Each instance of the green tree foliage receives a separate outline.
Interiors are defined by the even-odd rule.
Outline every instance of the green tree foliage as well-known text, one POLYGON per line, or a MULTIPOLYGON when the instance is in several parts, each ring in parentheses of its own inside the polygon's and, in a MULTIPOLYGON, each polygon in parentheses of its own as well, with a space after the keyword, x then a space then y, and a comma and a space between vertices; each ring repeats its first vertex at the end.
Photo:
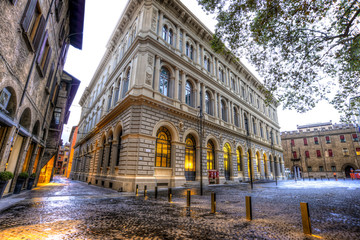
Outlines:
POLYGON ((223 43, 240 58, 245 57, 256 69, 263 78, 266 87, 283 105, 284 109, 296 109, 299 113, 312 109, 319 100, 326 100, 332 103, 341 112, 349 111, 349 98, 360 95, 359 91, 360 87, 360 0, 198 0, 199 4, 208 12, 216 15, 218 22, 212 45, 216 51, 226 51, 223 43))

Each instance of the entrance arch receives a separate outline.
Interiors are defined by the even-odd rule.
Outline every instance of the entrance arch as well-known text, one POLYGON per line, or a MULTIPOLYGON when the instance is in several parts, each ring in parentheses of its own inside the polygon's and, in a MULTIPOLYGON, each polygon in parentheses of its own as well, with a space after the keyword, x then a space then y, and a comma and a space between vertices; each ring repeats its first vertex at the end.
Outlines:
POLYGON ((350 178, 351 169, 355 170, 357 168, 352 164, 345 164, 342 169, 342 171, 343 171, 346 178, 350 178))
POLYGON ((263 154, 264 164, 264 173, 266 180, 268 177, 268 170, 267 161, 267 157, 265 153, 263 154))
POLYGON ((231 152, 231 148, 229 144, 227 143, 226 143, 223 148, 224 156, 224 170, 225 178, 226 180, 230 180, 230 166, 231 152))
POLYGON ((195 140, 193 136, 189 134, 186 138, 185 144, 186 142, 185 151, 185 177, 187 181, 195 181, 196 175, 196 144, 195 140))

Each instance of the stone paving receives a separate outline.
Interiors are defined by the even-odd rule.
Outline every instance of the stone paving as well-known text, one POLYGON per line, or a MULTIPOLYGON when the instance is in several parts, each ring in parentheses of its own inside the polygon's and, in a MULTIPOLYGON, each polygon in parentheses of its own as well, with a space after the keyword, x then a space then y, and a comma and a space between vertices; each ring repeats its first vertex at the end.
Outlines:
MULTIPOLYGON (((301 182, 287 181, 279 182, 278 186, 272 183, 255 184, 252 191, 247 184, 221 185, 206 187, 204 191, 204 196, 199 196, 196 188, 191 189, 192 193, 190 212, 186 207, 186 188, 173 189, 173 203, 167 203, 167 189, 160 189, 158 199, 154 199, 154 192, 149 189, 148 198, 144 199, 142 190, 137 197, 132 193, 122 193, 76 181, 72 181, 56 177, 54 183, 40 186, 19 196, 22 200, 0 212, 0 239, 320 239, 360 239, 360 181, 321 181, 301 182), (309 236, 302 233, 300 202, 309 202, 311 221, 314 236, 309 236), (245 196, 252 196, 253 214, 253 221, 245 220, 245 196), (210 214, 210 191, 217 192, 217 214, 210 214)), ((7 201, 7 197, 0 201, 7 201)))

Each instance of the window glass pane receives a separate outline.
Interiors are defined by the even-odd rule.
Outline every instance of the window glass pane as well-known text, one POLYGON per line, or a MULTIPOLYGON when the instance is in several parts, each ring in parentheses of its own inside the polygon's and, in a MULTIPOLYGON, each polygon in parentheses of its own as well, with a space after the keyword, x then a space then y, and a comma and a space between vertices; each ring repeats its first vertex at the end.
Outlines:
POLYGON ((161 68, 160 77, 159 86, 160 90, 159 88, 160 93, 166 96, 168 96, 168 89, 170 78, 170 72, 165 68, 161 68))

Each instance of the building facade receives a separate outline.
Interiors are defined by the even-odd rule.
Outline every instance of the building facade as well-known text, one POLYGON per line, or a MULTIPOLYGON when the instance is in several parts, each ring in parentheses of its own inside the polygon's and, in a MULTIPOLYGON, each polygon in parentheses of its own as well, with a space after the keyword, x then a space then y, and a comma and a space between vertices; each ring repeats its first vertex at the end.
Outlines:
POLYGON ((65 170, 65 176, 68 178, 70 178, 70 175, 72 167, 73 160, 74 154, 74 149, 76 142, 78 130, 78 128, 77 126, 73 126, 71 130, 71 132, 69 138, 70 145, 69 154, 69 158, 68 162, 67 167, 65 170))
POLYGON ((282 132, 281 134, 282 144, 284 151, 285 167, 291 169, 292 176, 299 178, 333 178, 335 172, 337 177, 350 177, 351 169, 355 170, 360 168, 360 148, 358 128, 354 125, 340 124, 332 124, 332 122, 321 123, 298 126, 298 131, 282 132))
POLYGON ((215 53, 209 44, 213 34, 178 0, 169 1, 149 0, 130 0, 127 5, 108 43, 106 52, 91 82, 80 99, 82 111, 72 169, 72 178, 98 185, 126 191, 133 191, 135 186, 180 186, 189 181, 200 181, 200 175, 207 180, 208 170, 218 170, 221 182, 230 181, 246 181, 250 179, 250 170, 254 179, 271 179, 283 177, 284 168, 276 108, 275 104, 266 105, 262 85, 250 71, 230 53, 224 54, 215 53), (203 124, 203 131, 199 131, 200 119, 203 124))
POLYGON ((63 0, 14 0, 0 2, 0 95, 0 171, 12 171, 16 177, 7 186, 5 193, 12 193, 19 172, 37 173, 37 181, 40 174, 40 170, 45 165, 56 155, 61 133, 62 125, 66 120, 69 113, 67 105, 76 91, 79 83, 76 79, 69 80, 69 76, 63 71, 69 44, 81 49, 84 11, 84 0, 67 1, 63 0))

